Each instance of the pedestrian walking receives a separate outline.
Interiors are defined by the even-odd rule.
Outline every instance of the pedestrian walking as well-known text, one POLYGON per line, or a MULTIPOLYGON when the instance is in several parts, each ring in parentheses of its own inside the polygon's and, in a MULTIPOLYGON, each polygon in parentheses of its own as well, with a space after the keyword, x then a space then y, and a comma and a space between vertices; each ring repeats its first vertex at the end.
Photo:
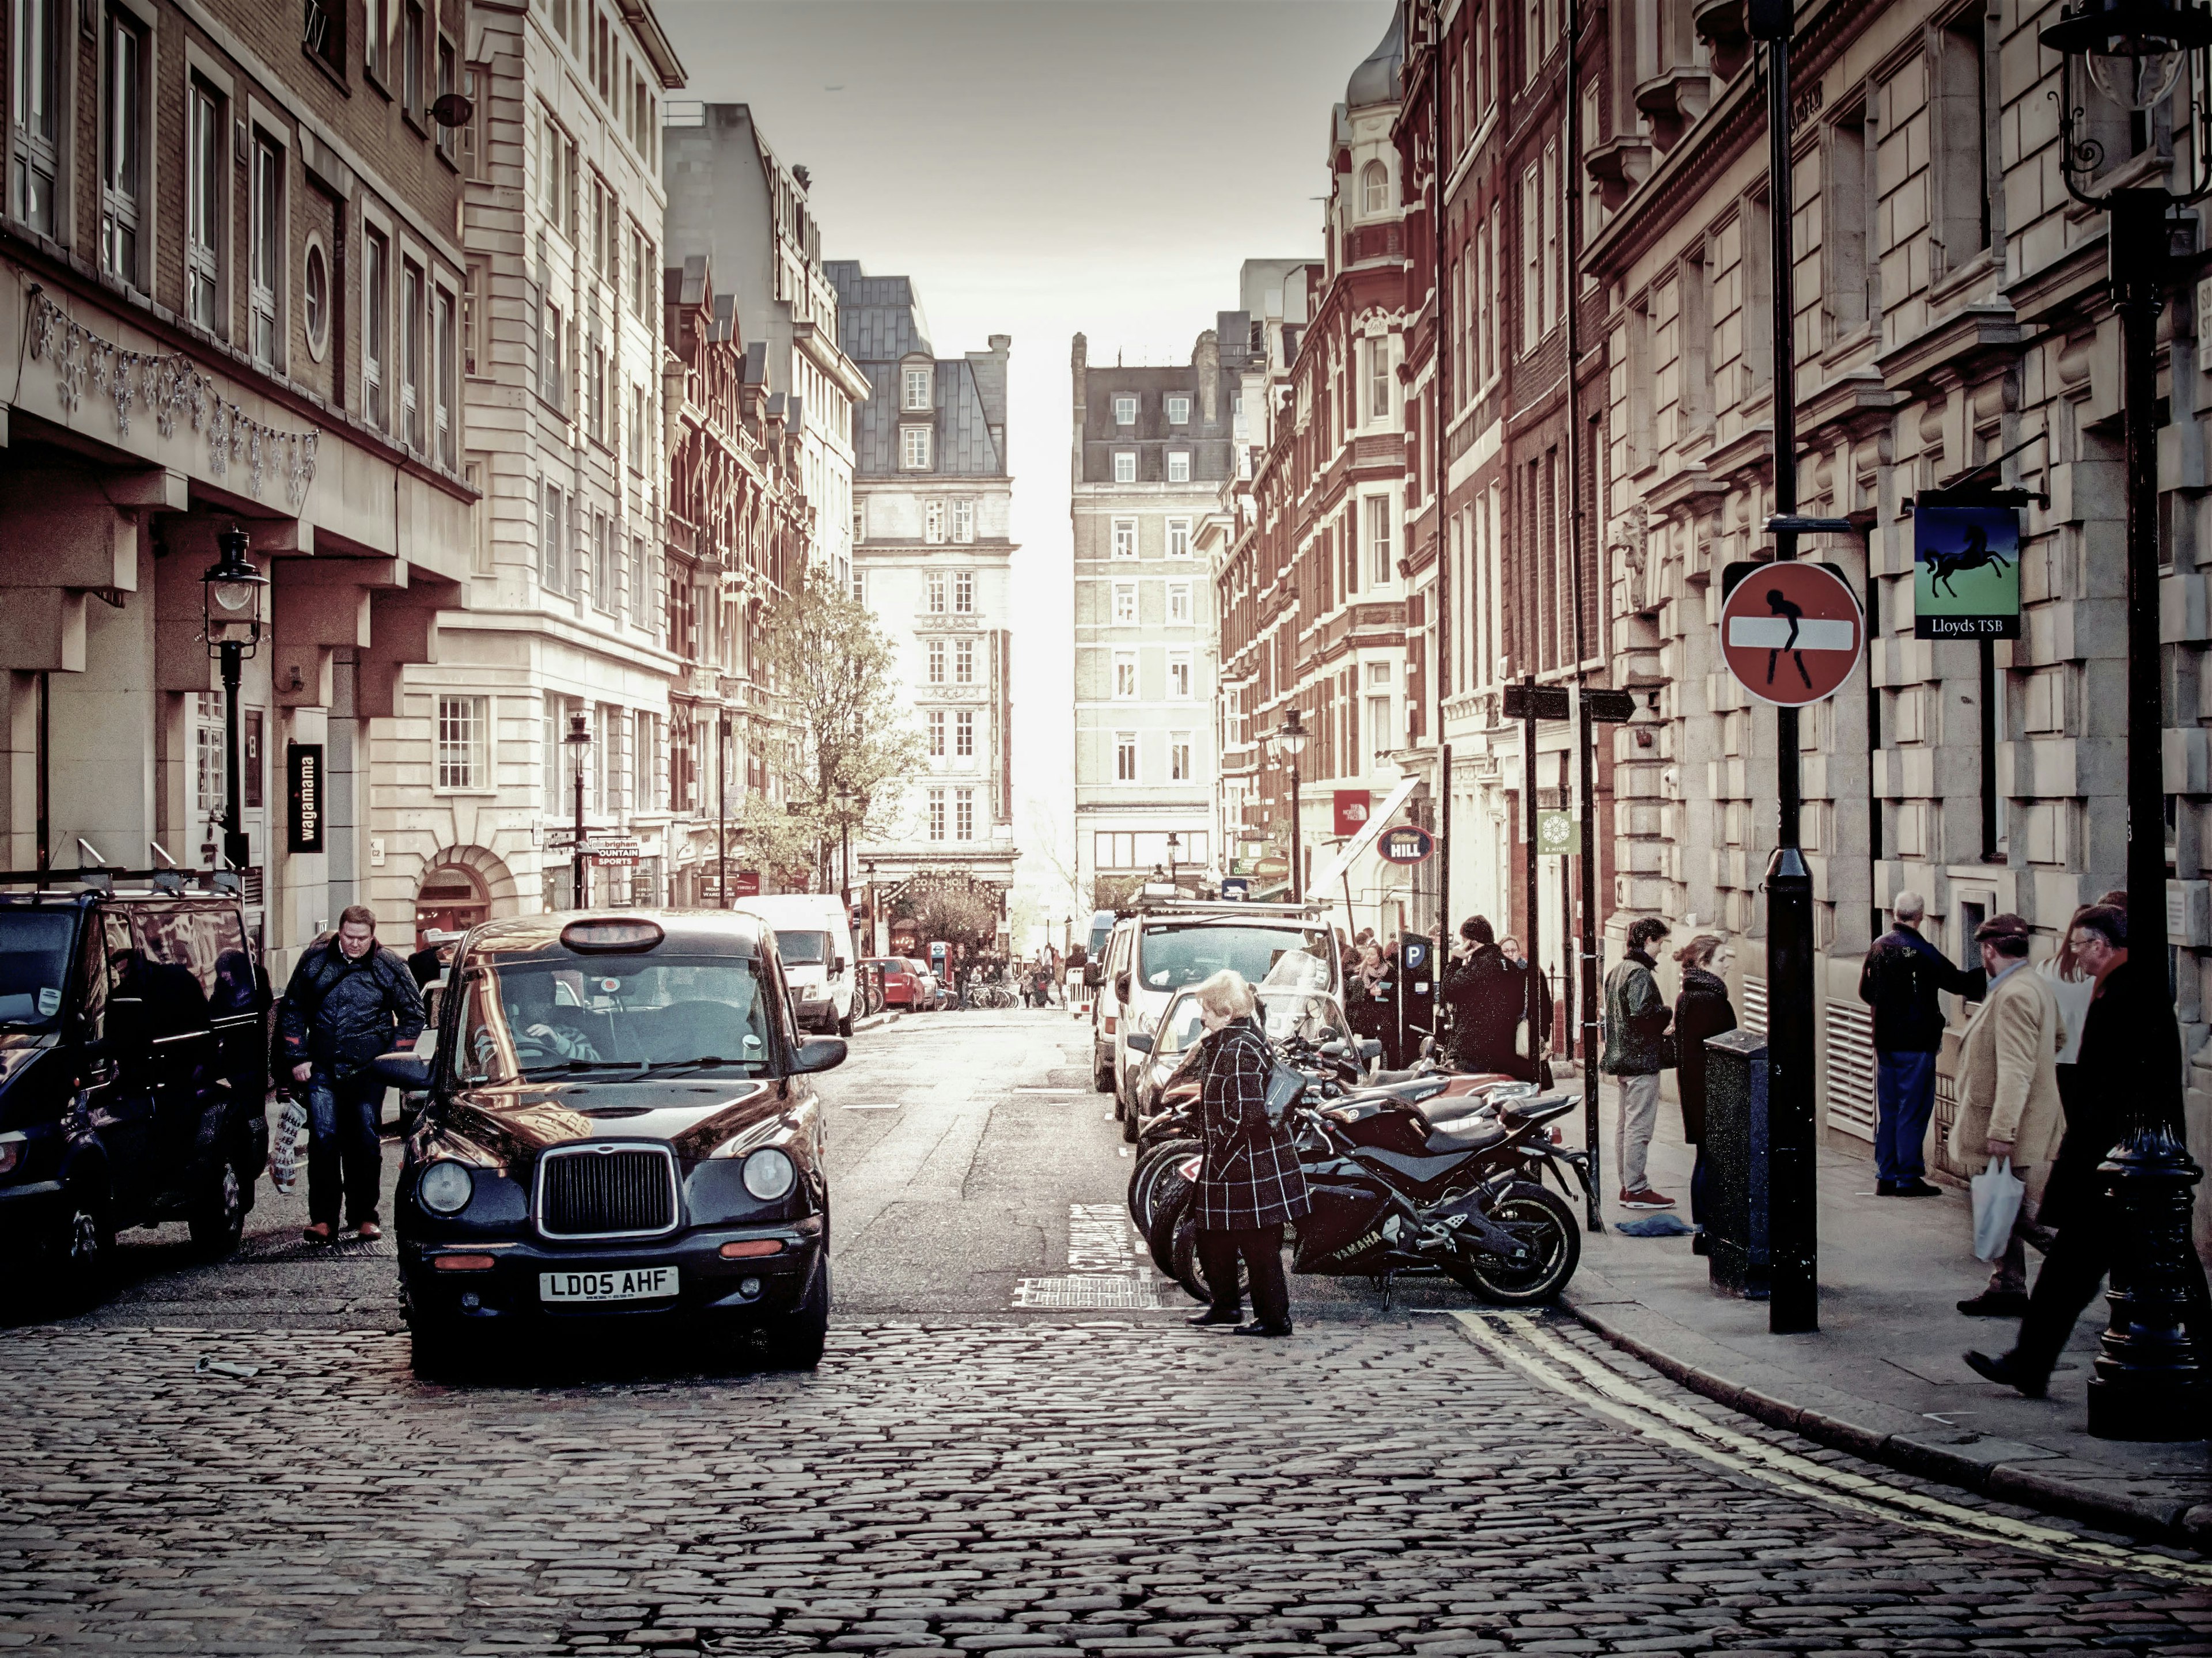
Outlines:
POLYGON ((1738 1022, 1730 1001, 1726 977, 1736 955, 1734 948, 1721 934, 1698 934, 1674 954, 1682 978, 1675 1005, 1673 1027, 1677 1047, 1677 1084, 1686 1142, 1697 1149, 1690 1183, 1691 1218, 1702 1230, 1692 1246, 1694 1254, 1708 1253, 1704 1232, 1708 1191, 1708 1168, 1705 1145, 1707 1072, 1706 1039, 1736 1029, 1738 1022))
POLYGON ((1291 1134, 1267 1115, 1267 1094, 1274 1057, 1255 1017, 1255 992, 1240 973, 1225 968, 1200 983, 1194 993, 1209 1039, 1199 1109, 1205 1158, 1196 1186, 1199 1223, 1196 1247, 1213 1298, 1209 1309, 1188 1321, 1200 1327, 1235 1326, 1241 1335, 1278 1338, 1292 1333, 1282 1256, 1285 1225, 1309 1212, 1310 1198, 1291 1134), (1237 1273, 1240 1256, 1248 1273, 1254 1319, 1244 1323, 1237 1273))
POLYGON ((1974 932, 1988 985, 1979 1007, 1960 1036, 1959 1054, 1959 1111, 1948 1139, 1949 1154, 1959 1164, 1972 1167, 1988 1158, 2005 1159, 2027 1188, 2009 1238, 1983 1292, 1957 1304, 1969 1316, 2019 1316, 2027 1310, 2025 1244, 2037 1237, 2037 1213, 2064 1126, 2054 1066, 2063 1037, 2057 1003, 2045 981, 2027 969, 2029 931, 2024 918, 2007 913, 1985 920, 1974 932))
POLYGON ((1662 1057, 1662 1037, 1673 1017, 1657 987, 1650 949, 1670 935, 1665 922, 1648 915, 1633 921, 1628 928, 1626 955, 1607 975, 1605 983, 1605 1043, 1600 1070, 1615 1076, 1620 1101, 1615 1152, 1620 1177, 1620 1205, 1631 1210, 1663 1210, 1675 1206, 1674 1200, 1650 1187, 1647 1171, 1648 1150, 1656 1126, 1662 1057))
POLYGON ((1924 1144, 1934 1102, 1936 1061, 1947 1023, 1938 997, 1944 991, 1976 999, 1984 993, 1984 974, 1956 968, 1920 931, 1925 902, 1914 891, 1900 890, 1892 903, 1893 926, 1870 947, 1861 973, 1860 998, 1873 1009, 1873 1040, 1877 1059, 1876 1194, 1907 1197, 1936 1196, 1938 1189, 1925 1181, 1924 1144))
POLYGON ((2075 1323, 2109 1270, 2124 1224, 2098 1169, 2124 1132, 2125 1103, 2133 1091, 2121 1082, 2145 1061, 2179 1075, 2181 1044, 2171 1004, 2162 993, 2137 1001, 2139 969, 2129 964, 2127 912, 2102 903, 2077 911, 2069 926, 2065 953, 2084 974, 2092 991, 2074 1066, 2081 1078, 2097 1079, 2064 1100, 2066 1124, 2036 1219, 2052 1234, 2013 1348, 1996 1357, 1969 1350, 1964 1361, 1978 1374, 2030 1397, 2041 1397, 2075 1323), (2135 1023, 2154 1005, 2148 1031, 2135 1023))
POLYGON ((380 1237, 378 1203, 381 1167, 378 1120, 385 1085, 368 1067, 379 1054, 412 1045, 425 1026, 422 999, 404 960, 376 941, 374 913, 355 904, 342 911, 339 929, 305 950, 289 981, 279 1017, 279 1035, 295 1083, 305 1086, 309 1133, 307 1240, 328 1242, 339 1224, 342 1198, 346 1225, 365 1240, 380 1237))
POLYGON ((1528 1082, 1537 1082, 1552 1012, 1548 986, 1525 964, 1510 958, 1495 939, 1491 922, 1480 914, 1462 921, 1459 938, 1443 968, 1438 984, 1449 1021, 1449 1056, 1455 1069, 1468 1072, 1506 1074, 1528 1082))

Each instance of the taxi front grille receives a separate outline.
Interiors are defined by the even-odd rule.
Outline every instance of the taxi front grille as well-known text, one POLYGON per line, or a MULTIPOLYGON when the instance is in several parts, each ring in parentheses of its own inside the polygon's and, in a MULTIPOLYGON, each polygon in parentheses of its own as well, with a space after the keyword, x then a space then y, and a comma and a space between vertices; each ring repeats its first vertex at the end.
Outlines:
POLYGON ((548 1237, 595 1238, 646 1236, 667 1231, 676 1224, 676 1181, 673 1158, 665 1147, 586 1145, 549 1151, 540 1159, 538 1205, 540 1230, 548 1237))

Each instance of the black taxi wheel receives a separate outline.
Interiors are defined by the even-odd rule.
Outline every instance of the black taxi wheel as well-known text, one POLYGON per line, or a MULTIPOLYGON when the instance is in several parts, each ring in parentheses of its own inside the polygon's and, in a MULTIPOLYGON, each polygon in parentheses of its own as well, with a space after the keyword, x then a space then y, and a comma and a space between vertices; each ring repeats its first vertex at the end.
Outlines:
POLYGON ((187 1218, 193 1246, 208 1258, 218 1260, 228 1257, 239 1247, 247 1208, 246 1190, 235 1163, 225 1158, 215 1173, 206 1177, 187 1218))
POLYGON ((481 1371, 484 1362, 484 1347, 477 1333, 453 1321, 410 1314, 410 1368, 417 1379, 447 1382, 469 1381, 481 1371))
POLYGON ((768 1362, 773 1368, 812 1370, 820 1364, 825 1348, 831 1300, 830 1270, 825 1250, 818 1260, 807 1288, 795 1308, 767 1321, 763 1327, 763 1346, 768 1362))

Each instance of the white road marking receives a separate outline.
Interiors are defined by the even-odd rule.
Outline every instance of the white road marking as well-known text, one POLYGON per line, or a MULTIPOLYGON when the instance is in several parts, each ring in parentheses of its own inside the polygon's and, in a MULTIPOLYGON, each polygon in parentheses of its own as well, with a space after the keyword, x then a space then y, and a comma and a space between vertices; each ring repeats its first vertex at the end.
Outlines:
POLYGON ((1162 1284, 1139 1251, 1126 1208, 1119 1204, 1070 1205, 1066 1274, 1017 1280, 1012 1303, 1015 1309, 1053 1310, 1174 1310, 1173 1304, 1161 1300, 1162 1284))
POLYGON ((1790 623, 1787 618, 1737 615, 1729 619, 1728 644, 1734 648, 1855 652, 1857 628, 1849 620, 1805 618, 1797 623, 1797 637, 1794 644, 1790 642, 1790 623))
POLYGON ((847 1110, 865 1111, 884 1111, 902 1109, 903 1102, 847 1102, 840 1108, 847 1110))
POLYGON ((2162 1554, 2102 1543, 2059 1528, 1975 1509, 1819 1462, 1715 1421, 1652 1393, 1547 1330, 1534 1315, 1453 1312, 1449 1315, 1474 1343, 1570 1400, 1661 1442, 1804 1497, 1960 1541, 2002 1545, 2076 1565, 2087 1564, 2199 1585, 2212 1584, 2212 1564, 2175 1560, 2162 1554))

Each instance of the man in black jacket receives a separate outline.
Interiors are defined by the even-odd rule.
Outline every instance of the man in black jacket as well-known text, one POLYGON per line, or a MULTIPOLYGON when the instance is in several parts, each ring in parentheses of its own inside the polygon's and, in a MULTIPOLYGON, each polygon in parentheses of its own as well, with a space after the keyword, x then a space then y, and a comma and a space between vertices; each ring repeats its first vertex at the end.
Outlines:
POLYGON ((357 904, 343 911, 338 932, 305 950, 287 987, 278 1030, 295 1084, 304 1085, 310 1130, 308 1240, 327 1242, 337 1228, 342 1195, 348 1224, 363 1239, 379 1238, 378 1199, 381 1169, 378 1117, 385 1086, 368 1068, 377 1055, 412 1045, 425 1025, 424 1006, 407 965, 397 954, 376 943, 374 912, 357 904))
POLYGON ((1550 1031, 1552 1007, 1548 987, 1539 973, 1505 958, 1497 944, 1491 922, 1477 914, 1462 923, 1459 943, 1443 966, 1439 991, 1449 1015, 1451 1064, 1462 1072, 1503 1072, 1531 1082, 1538 1079, 1543 1044, 1550 1031), (1530 1038, 1523 1044, 1517 1035, 1524 1021, 1529 1025, 1530 1038))
POLYGON ((1984 991, 1984 974, 1959 970, 1918 931, 1925 905, 1917 893, 1899 891, 1893 903, 1893 926, 1871 946, 1863 969, 1860 995, 1873 1010, 1873 1042, 1877 1056, 1876 1190, 1879 1196, 1936 1196, 1938 1189, 1925 1181, 1924 1142, 1934 1102, 1936 1062, 1947 1023, 1938 999, 1941 991, 1978 999, 1984 991))
POLYGON ((2161 984, 2156 995, 2138 995, 2140 967, 2129 965, 2127 912, 2096 905, 2075 916, 2071 937, 2073 957, 2097 981, 2078 1052, 2081 1076, 2100 1079, 2100 1085, 2081 1090, 2056 1157, 2035 1220, 2055 1231, 2013 1350, 1995 1358, 1972 1350, 1963 1356, 1970 1368, 2029 1397, 2040 1397, 2080 1315, 2094 1297, 2120 1245, 2124 1224, 2099 1169, 2125 1132, 2125 1107, 2155 1070, 2171 1078, 2180 1073, 2179 1030, 2161 984))

